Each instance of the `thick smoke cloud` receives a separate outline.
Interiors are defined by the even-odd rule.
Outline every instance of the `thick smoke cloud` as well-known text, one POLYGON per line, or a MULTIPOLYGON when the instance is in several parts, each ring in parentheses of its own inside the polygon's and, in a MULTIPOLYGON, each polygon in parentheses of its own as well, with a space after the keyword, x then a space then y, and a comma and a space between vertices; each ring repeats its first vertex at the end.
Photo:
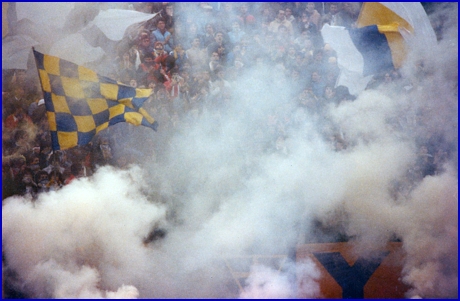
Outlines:
POLYGON ((165 207, 150 203, 141 192, 143 183, 141 170, 137 168, 122 172, 104 168, 90 180, 86 179, 50 194, 40 195, 36 202, 13 197, 5 202, 2 212, 3 228, 2 227, 4 249, 8 267, 16 271, 20 271, 19 275, 24 279, 24 289, 34 297, 74 298, 103 297, 106 293, 100 288, 101 284, 114 292, 124 293, 128 296, 136 295, 137 289, 122 285, 131 281, 123 277, 132 277, 135 269, 141 271, 145 268, 142 263, 147 260, 149 250, 141 244, 154 224, 163 221, 165 214, 165 207))
MULTIPOLYGON (((402 71, 411 89, 409 93, 388 88, 365 91, 354 101, 326 107, 324 117, 297 110, 290 94, 292 88, 286 78, 272 66, 256 66, 232 84, 232 96, 221 110, 208 109, 198 116, 191 112, 178 121, 175 131, 152 133, 150 129, 129 128, 124 151, 138 156, 139 163, 123 170, 110 167, 100 168, 93 176, 75 181, 58 191, 40 195, 36 201, 16 196, 4 200, 2 212, 2 242, 5 261, 4 271, 14 288, 32 298, 293 298, 300 296, 321 298, 318 282, 319 270, 312 261, 294 263, 296 244, 323 238, 313 237, 313 225, 318 221, 326 228, 339 229, 356 242, 358 251, 365 257, 367 249, 382 247, 393 237, 401 239, 406 256, 401 279, 412 288, 405 294, 407 298, 458 298, 458 184, 457 151, 458 94, 457 5, 450 5, 446 10, 431 12, 434 20, 444 19, 442 38, 424 58, 424 79, 418 77, 416 48, 402 71), (394 194, 394 184, 402 179, 417 159, 418 137, 427 132, 436 132, 444 137, 444 143, 452 146, 452 152, 441 174, 428 176, 403 193, 394 194), (274 115, 289 118, 292 122, 277 145, 278 136, 267 126, 267 119, 274 115), (351 144, 343 151, 336 151, 327 138, 336 131, 335 125, 351 144), (274 262, 255 263, 253 254, 280 255, 274 262), (420 109, 429 110, 430 119, 416 121, 420 109), (237 272, 245 272, 248 277, 237 286, 237 272), (405 123, 398 127, 389 120, 404 119, 405 123), (271 144, 273 152, 263 152, 261 148, 271 144)), ((102 73, 108 72, 103 62, 92 66, 102 73)), ((53 47, 42 42, 42 50, 53 47)))

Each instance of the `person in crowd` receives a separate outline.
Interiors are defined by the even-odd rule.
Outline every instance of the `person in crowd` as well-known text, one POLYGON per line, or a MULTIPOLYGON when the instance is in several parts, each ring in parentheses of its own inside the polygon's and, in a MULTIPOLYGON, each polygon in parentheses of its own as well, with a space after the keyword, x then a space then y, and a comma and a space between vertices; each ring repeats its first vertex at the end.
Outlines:
POLYGON ((341 71, 339 67, 338 68, 337 58, 333 56, 331 56, 330 58, 329 56, 325 69, 325 78, 328 85, 335 86, 335 84, 336 84, 341 71))
POLYGON ((25 168, 18 176, 18 178, 20 181, 17 186, 18 188, 18 193, 21 195, 27 195, 33 198, 37 195, 38 187, 34 180, 34 174, 29 168, 25 168))
POLYGON ((292 43, 292 40, 291 35, 288 28, 286 26, 282 25, 281 24, 278 28, 278 30, 275 34, 276 43, 281 46, 286 50, 292 43))
MULTIPOLYGON (((130 84, 131 80, 136 79, 137 83, 139 83, 142 85, 146 84, 149 80, 152 80, 150 74, 155 68, 156 70, 156 64, 154 60, 155 59, 153 54, 151 53, 147 53, 144 57, 143 61, 139 66, 136 77, 134 78, 130 77, 128 72, 127 71, 128 78, 124 80, 129 84, 130 84)), ((162 47, 161 43, 158 44, 162 47)))
POLYGON ((174 73, 171 77, 171 84, 169 92, 172 105, 175 112, 181 111, 182 112, 184 108, 183 86, 185 85, 184 80, 178 73, 174 73))
POLYGON ((305 11, 305 2, 289 2, 287 3, 286 4, 286 8, 290 8, 292 12, 292 15, 297 19, 300 17, 302 12, 305 11))
POLYGON ((30 117, 28 116, 23 107, 20 103, 18 103, 13 106, 13 111, 10 115, 6 117, 4 126, 6 127, 4 128, 11 130, 16 129, 20 127, 30 127, 33 123, 30 117))
POLYGON ((244 31, 248 33, 252 33, 255 29, 256 23, 256 18, 251 14, 249 12, 247 3, 244 3, 240 5, 239 10, 238 17, 240 20, 244 31))
POLYGON ((10 83, 10 88, 11 90, 15 90, 16 88, 20 88, 19 92, 23 92, 23 93, 22 97, 26 99, 34 98, 38 92, 37 85, 28 75, 28 71, 23 69, 19 69, 15 70, 14 74, 10 83))
POLYGON ((327 85, 326 85, 323 99, 321 100, 325 103, 323 104, 329 104, 329 103, 337 105, 339 102, 336 96, 336 91, 334 87, 335 86, 327 85))
MULTIPOLYGON (((137 69, 136 64, 136 60, 138 56, 136 52, 134 51, 135 50, 131 51, 127 50, 129 51, 125 51, 122 55, 117 57, 115 61, 116 66, 117 70, 131 70, 135 71, 137 69)), ((139 57, 139 62, 140 60, 140 55, 139 57)))
POLYGON ((283 10, 279 10, 277 15, 275 19, 271 22, 270 23, 268 29, 270 32, 277 33, 280 26, 284 26, 287 30, 290 35, 294 34, 292 23, 287 20, 286 19, 285 11, 283 10))
POLYGON ((289 77, 290 77, 290 82, 289 86, 290 88, 290 92, 289 92, 291 96, 288 98, 291 98, 296 95, 298 95, 301 90, 305 87, 305 82, 300 76, 300 72, 298 68, 296 67, 292 67, 287 69, 289 77))
POLYGON ((305 11, 307 15, 309 22, 315 26, 316 30, 319 30, 320 28, 321 15, 320 14, 316 9, 315 4, 317 3, 313 2, 307 2, 305 11))
POLYGON ((337 57, 337 52, 332 48, 330 44, 327 43, 326 42, 322 48, 323 50, 323 55, 325 60, 326 60, 331 57, 337 57))
POLYGON ((325 87, 326 89, 326 84, 322 77, 321 73, 317 70, 314 70, 311 75, 311 79, 310 86, 314 95, 318 98, 320 99, 320 98, 324 97, 325 87))
POLYGON ((30 138, 30 134, 26 129, 22 128, 14 131, 12 145, 10 146, 10 150, 12 154, 18 154, 25 155, 30 154, 28 153, 32 151, 32 147, 31 143, 33 142, 30 138))
POLYGON ((192 107, 197 107, 201 110, 202 107, 204 103, 206 103, 209 95, 210 87, 210 83, 208 79, 210 75, 206 76, 206 72, 201 72, 197 77, 193 86, 193 90, 192 88, 191 93, 190 103, 192 107))
POLYGON ((286 69, 291 70, 296 67, 297 67, 297 58, 296 53, 297 55, 297 50, 295 46, 292 43, 291 45, 287 45, 287 52, 285 57, 284 58, 284 65, 286 69))
POLYGON ((84 176, 84 169, 82 165, 83 164, 76 162, 78 163, 73 163, 70 169, 71 174, 70 175, 69 177, 65 179, 64 184, 65 185, 67 185, 74 181, 76 179, 78 179, 84 176))
POLYGON ((32 117, 33 113, 39 106, 39 105, 44 104, 44 99, 42 98, 37 97, 29 106, 27 111, 27 115, 28 113, 29 117, 32 117))
MULTIPOLYGON (((158 54, 158 55, 154 60, 155 64, 154 71, 160 70, 160 73, 165 73, 168 78, 166 79, 170 78, 172 72, 176 70, 176 67, 175 60, 174 56, 170 55, 162 49, 162 45, 158 44, 157 43, 155 51, 156 50, 158 54)), ((150 76, 149 81, 152 79, 150 76)))
POLYGON ((40 159, 38 155, 34 153, 32 153, 26 157, 26 162, 27 166, 31 169, 34 174, 36 174, 40 169, 40 159))
POLYGON ((216 79, 211 83, 210 94, 211 96, 215 96, 220 93, 223 93, 225 89, 227 90, 231 89, 231 85, 230 84, 225 78, 225 72, 223 67, 222 66, 218 66, 214 71, 216 79))
POLYGON ((292 9, 289 7, 287 7, 283 10, 285 10, 286 20, 290 22, 292 23, 290 24, 294 24, 296 20, 297 19, 293 16, 292 9))
POLYGON ((311 75, 313 71, 318 71, 319 75, 324 76, 326 73, 326 68, 327 66, 324 59, 324 54, 322 49, 315 49, 313 53, 313 59, 311 63, 309 64, 308 69, 309 74, 311 75))
POLYGON ((209 65, 209 71, 211 72, 215 72, 216 69, 220 66, 221 66, 219 53, 217 52, 213 52, 210 57, 208 67, 209 65))
POLYGON ((241 28, 240 22, 238 19, 234 19, 234 20, 232 23, 232 27, 230 31, 228 32, 229 42, 232 44, 240 43, 242 39, 246 34, 241 28))
POLYGON ((48 166, 42 169, 47 172, 49 174, 55 171, 58 172, 60 172, 62 175, 65 171, 65 168, 61 166, 60 157, 58 153, 54 151, 48 159, 48 166))
POLYGON ((245 65, 242 58, 240 56, 236 56, 233 62, 232 66, 229 67, 226 71, 228 81, 232 84, 234 84, 235 83, 237 79, 241 78, 241 77, 246 69, 245 65))
POLYGON ((49 180, 47 186, 47 191, 56 191, 63 187, 64 183, 63 176, 61 173, 57 172, 53 172, 49 174, 49 180))
POLYGON ((112 149, 109 138, 104 135, 98 136, 97 142, 92 146, 94 147, 91 153, 91 166, 94 171, 99 167, 106 165, 114 165, 115 161, 112 149))
MULTIPOLYGON (((219 26, 219 29, 225 32, 228 32, 232 30, 232 26, 233 20, 237 19, 238 17, 234 7, 234 3, 230 2, 227 2, 223 3, 223 7, 224 8, 217 13, 217 18, 219 26)), ((241 18, 237 20, 241 21, 241 18)))
POLYGON ((219 58, 222 65, 227 60, 227 55, 231 48, 228 42, 224 40, 224 36, 223 32, 218 31, 220 32, 216 32, 214 37, 215 41, 212 43, 208 45, 207 49, 208 57, 210 57, 213 52, 217 52, 219 54, 219 58))
POLYGON ((203 42, 203 46, 206 48, 211 44, 215 42, 215 33, 216 31, 214 25, 211 23, 207 23, 205 26, 205 32, 202 38, 203 42))
POLYGON ((206 61, 207 53, 205 49, 201 47, 201 43, 199 38, 195 37, 193 40, 191 48, 186 50, 186 54, 190 63, 192 67, 196 69, 197 67, 205 65, 206 61))
POLYGON ((313 54, 313 44, 311 40, 310 35, 307 29, 303 29, 303 31, 298 35, 297 35, 293 41, 293 43, 299 50, 305 54, 310 53, 308 54, 313 54))
POLYGON ((172 2, 167 2, 165 6, 163 11, 161 14, 161 15, 164 19, 165 23, 165 27, 167 31, 168 31, 172 34, 174 34, 175 25, 174 14, 174 3, 172 2))
POLYGON ((160 41, 156 41, 158 42, 154 43, 154 46, 152 54, 154 59, 158 58, 159 57, 163 57, 163 58, 167 56, 168 54, 164 49, 164 45, 160 41))
POLYGON ((361 4, 357 2, 343 2, 342 4, 342 8, 340 13, 342 20, 342 26, 347 27, 345 28, 350 28, 354 25, 358 18, 360 10, 360 6, 361 4))
POLYGON ((45 171, 41 170, 41 171, 36 172, 35 177, 35 182, 37 185, 37 193, 48 192, 49 190, 49 174, 45 171))
POLYGON ((192 48, 190 47, 193 47, 193 42, 195 38, 198 38, 200 43, 200 48, 201 46, 202 48, 205 43, 204 36, 202 33, 199 33, 198 26, 197 24, 193 22, 186 29, 178 29, 183 27, 177 27, 176 25, 176 33, 174 36, 177 41, 181 42, 185 50, 192 48), (182 34, 182 30, 186 31, 184 32, 186 33, 182 34))
POLYGON ((186 52, 184 49, 181 44, 177 44, 173 51, 170 54, 171 57, 174 58, 174 63, 176 67, 177 65, 177 69, 181 69, 183 65, 187 60, 188 62, 188 57, 186 52))
POLYGON ((212 23, 214 26, 217 22, 217 16, 212 6, 205 2, 201 2, 197 5, 199 5, 199 9, 198 14, 200 17, 197 21, 199 25, 200 31, 204 27, 206 23, 212 23))
POLYGON ((150 42, 155 48, 156 42, 160 42, 163 44, 164 50, 168 53, 170 53, 174 48, 174 44, 173 37, 170 32, 166 29, 166 25, 165 20, 164 18, 159 18, 156 25, 157 29, 153 31, 152 32, 150 36, 151 42, 150 42))
POLYGON ((262 3, 259 14, 257 16, 257 28, 259 29, 254 32, 257 33, 261 34, 266 31, 271 21, 275 19, 276 15, 273 10, 273 7, 268 3, 262 3))
POLYGON ((321 19, 322 27, 324 24, 328 24, 332 26, 345 26, 342 15, 339 5, 339 3, 334 2, 330 2, 332 3, 329 3, 329 9, 327 13, 322 16, 322 21, 321 19))
POLYGON ((11 166, 12 159, 6 159, 3 156, 2 161, 2 200, 3 200, 8 197, 15 195, 17 193, 15 185, 14 176, 12 171, 11 166))
POLYGON ((145 55, 150 54, 154 51, 153 43, 151 43, 151 40, 150 35, 148 31, 142 31, 139 37, 139 39, 137 45, 133 51, 137 52, 139 56, 139 60, 142 62, 144 59, 145 55))
POLYGON ((295 26, 295 33, 297 34, 301 33, 305 31, 308 33, 310 38, 312 38, 310 36, 316 29, 311 27, 313 27, 313 26, 308 17, 308 15, 306 11, 303 11, 300 16, 296 21, 295 26))
POLYGON ((259 55, 260 55, 261 50, 259 42, 261 41, 256 33, 252 39, 250 36, 244 36, 241 41, 240 45, 241 45, 239 53, 239 55, 242 59, 243 63, 249 68, 255 65, 255 57, 259 55), (257 43, 256 39, 258 39, 259 40, 257 43))

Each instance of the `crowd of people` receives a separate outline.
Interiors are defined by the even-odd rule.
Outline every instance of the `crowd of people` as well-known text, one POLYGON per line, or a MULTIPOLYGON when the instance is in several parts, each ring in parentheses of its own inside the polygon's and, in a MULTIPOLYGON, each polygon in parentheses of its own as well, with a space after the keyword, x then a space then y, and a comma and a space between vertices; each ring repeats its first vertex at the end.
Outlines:
MULTIPOLYGON (((261 151, 289 153, 285 143, 289 130, 308 116, 328 120, 324 113, 327 106, 355 100, 356 96, 350 94, 346 86, 336 86, 340 71, 337 62, 337 55, 330 45, 324 43, 320 31, 324 24, 352 27, 358 18, 361 3, 353 2, 336 3, 292 2, 249 3, 199 2, 174 3, 170 2, 152 3, 127 3, 126 8, 148 13, 158 13, 151 21, 144 24, 130 44, 121 44, 110 61, 108 76, 133 87, 153 89, 154 93, 144 105, 160 124, 157 145, 167 145, 168 135, 182 123, 192 122, 206 111, 223 112, 232 97, 232 93, 245 73, 260 66, 270 66, 271 70, 283 76, 290 89, 282 108, 268 115, 264 127, 271 135, 269 141, 262 142, 261 151)), ((55 190, 77 178, 91 175, 98 167, 106 164, 123 167, 137 159, 128 155, 115 155, 113 150, 122 139, 117 139, 116 135, 129 135, 129 129, 110 128, 102 132, 88 145, 61 151, 52 151, 46 111, 38 79, 27 70, 12 70, 4 78, 2 98, 3 144, 2 163, 3 199, 15 194, 36 196, 39 192, 55 190)), ((413 128, 420 148, 419 160, 408 170, 406 183, 398 183, 395 189, 402 193, 415 181, 440 172, 452 149, 439 133, 429 130, 425 121, 430 112, 418 108, 413 119, 396 115, 391 126, 413 128)), ((407 83, 397 70, 377 75, 366 89, 380 89, 391 92, 404 90, 407 83)), ((347 139, 347 135, 333 125, 324 124, 324 138, 335 151, 345 151, 355 143, 347 139)), ((423 77, 422 64, 419 71, 423 77)), ((159 146, 156 153, 162 154, 159 146)))

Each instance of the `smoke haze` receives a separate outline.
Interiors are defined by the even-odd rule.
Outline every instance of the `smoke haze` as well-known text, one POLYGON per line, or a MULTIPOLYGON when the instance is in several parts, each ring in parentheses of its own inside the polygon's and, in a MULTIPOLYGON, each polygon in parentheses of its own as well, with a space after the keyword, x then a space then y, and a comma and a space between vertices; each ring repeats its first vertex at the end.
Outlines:
MULTIPOLYGON (((104 166, 90 177, 76 180, 58 191, 40 194, 36 202, 16 195, 4 200, 2 211, 2 242, 5 259, 4 274, 8 273, 15 288, 31 298, 295 298, 300 295, 321 298, 318 282, 320 272, 313 262, 294 263, 295 247, 313 238, 313 223, 318 220, 326 228, 339 229, 354 240, 364 257, 369 246, 379 248, 395 237, 400 238, 406 255, 401 279, 412 288, 406 294, 406 298, 458 298, 458 170, 457 166, 458 114, 458 52, 457 3, 447 7, 430 13, 432 20, 443 20, 442 38, 424 59, 426 78, 417 82, 416 55, 411 56, 402 71, 404 77, 411 80, 412 90, 408 92, 381 88, 360 93, 355 101, 327 107, 324 118, 296 108, 288 80, 271 66, 256 66, 233 83, 231 97, 221 110, 207 109, 200 116, 191 112, 178 121, 174 131, 153 133, 149 128, 129 128, 130 135, 122 145, 130 147, 118 151, 143 156, 125 170, 104 166), (419 137, 429 133, 438 133, 452 150, 442 173, 424 178, 404 193, 392 194, 395 183, 401 181, 417 159, 419 137), (267 125, 267 117, 274 114, 290 119, 290 126, 284 129, 283 141, 277 149, 275 142, 279 138, 267 125), (335 132, 336 125, 350 144, 346 149, 337 152, 326 138, 335 132), (257 262, 253 259, 254 254, 271 255, 275 259, 257 262), (416 122, 420 109, 429 111, 429 118, 416 122), (147 243, 146 238, 159 228, 159 237, 147 243), (398 126, 389 121, 397 118, 405 120, 405 124, 398 126), (260 149, 271 144, 274 152, 264 152, 260 149), (243 271, 247 276, 244 281, 237 278, 243 271), (304 282, 299 293, 299 274, 304 282)), ((54 46, 34 37, 44 52, 54 46)), ((95 65, 93 69, 104 74, 105 65, 95 65)))

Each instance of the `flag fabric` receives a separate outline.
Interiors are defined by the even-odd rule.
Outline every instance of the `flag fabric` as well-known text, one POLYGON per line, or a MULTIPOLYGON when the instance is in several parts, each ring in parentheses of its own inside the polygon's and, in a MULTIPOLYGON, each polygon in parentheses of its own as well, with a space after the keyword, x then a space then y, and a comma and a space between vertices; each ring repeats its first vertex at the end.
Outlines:
POLYGON ((363 56, 351 38, 349 29, 341 26, 330 26, 329 24, 325 24, 321 31, 322 36, 325 42, 329 44, 337 52, 337 62, 340 70, 340 74, 336 84, 336 86, 342 85, 348 87, 351 94, 357 95, 366 88, 367 85, 372 78, 372 75, 363 77, 364 63, 363 56))
POLYGON ((350 36, 355 46, 361 54, 363 58, 363 76, 366 76, 383 72, 390 71, 396 67, 393 63, 392 53, 386 35, 379 30, 379 26, 375 25, 371 25, 359 28, 349 29, 350 36))
POLYGON ((365 26, 375 24, 379 25, 386 24, 390 24, 394 22, 400 24, 399 28, 401 34, 410 48, 414 42, 420 45, 431 45, 437 43, 437 38, 431 23, 424 8, 420 2, 366 2, 360 15, 358 21, 358 26, 365 26), (380 21, 380 18, 387 18, 387 20, 380 21), (385 11, 384 12, 385 8, 389 10, 385 11))
POLYGON ((407 55, 407 45, 400 31, 404 31, 410 34, 414 34, 414 28, 402 17, 382 3, 376 2, 364 2, 360 12, 360 14, 356 23, 358 28, 364 28, 371 25, 379 25, 379 33, 385 36, 386 42, 390 49, 390 53, 394 67, 400 68, 407 55))
POLYGON ((137 126, 141 125, 152 128, 155 132, 159 124, 141 107, 153 91, 149 89, 137 89, 120 83, 112 79, 102 76, 87 68, 65 60, 38 52, 33 49, 44 97, 51 135, 53 150, 62 150, 88 144, 97 133, 119 122, 127 122, 137 126))
POLYGON ((420 2, 364 2, 361 9, 355 28, 348 29, 344 27, 325 25, 320 29, 324 41, 332 46, 337 53, 337 61, 341 72, 337 85, 345 85, 350 88, 350 93, 357 94, 363 90, 374 75, 401 68, 410 50, 417 50, 417 55, 428 51, 426 45, 433 45, 437 43, 436 36, 427 15, 420 2))

